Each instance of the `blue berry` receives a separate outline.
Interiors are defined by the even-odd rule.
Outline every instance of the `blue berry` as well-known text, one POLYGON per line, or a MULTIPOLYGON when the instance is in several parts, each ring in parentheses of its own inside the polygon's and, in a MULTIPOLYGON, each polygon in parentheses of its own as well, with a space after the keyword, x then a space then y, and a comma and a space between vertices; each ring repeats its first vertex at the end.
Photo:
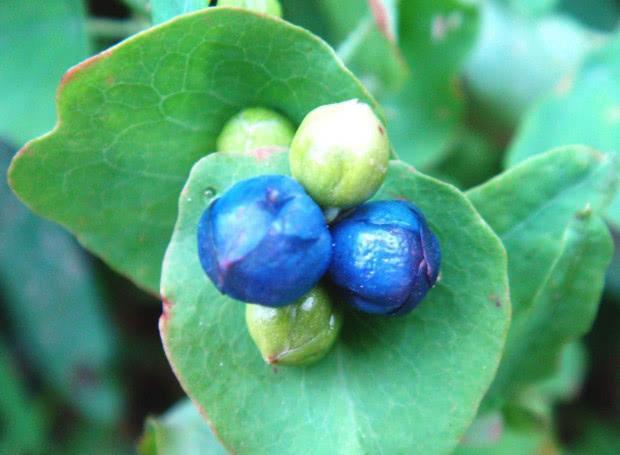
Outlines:
POLYGON ((265 175, 238 182, 212 203, 203 213, 198 226, 198 251, 201 264, 207 275, 221 292, 241 301, 277 307, 291 303, 311 290, 325 273, 331 258, 331 237, 321 210, 305 192, 302 186, 289 177, 278 175, 265 175))
POLYGON ((441 257, 439 245, 436 237, 428 228, 425 218, 415 206, 407 202, 394 200, 370 202, 360 206, 332 227, 333 245, 333 256, 329 271, 332 282, 341 289, 347 302, 359 310, 370 313, 394 315, 406 314, 416 307, 437 280, 441 257))

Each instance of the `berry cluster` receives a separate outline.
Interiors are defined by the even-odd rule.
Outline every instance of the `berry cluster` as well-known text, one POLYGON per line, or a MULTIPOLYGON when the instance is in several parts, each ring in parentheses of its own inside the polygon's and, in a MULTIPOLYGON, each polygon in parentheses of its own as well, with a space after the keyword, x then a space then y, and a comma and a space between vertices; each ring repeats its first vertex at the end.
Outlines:
POLYGON ((369 106, 356 100, 319 107, 308 114, 296 131, 287 119, 270 110, 254 108, 243 111, 228 122, 218 140, 219 153, 234 151, 248 152, 263 147, 288 147, 292 178, 284 175, 265 175, 241 181, 232 186, 205 210, 198 224, 198 249, 201 265, 213 284, 224 294, 247 303, 246 320, 250 333, 267 362, 289 365, 305 364, 319 359, 328 351, 336 339, 342 323, 342 314, 336 302, 343 302, 363 312, 390 315, 403 315, 416 307, 437 280, 440 261, 440 249, 421 212, 411 203, 398 200, 365 202, 376 193, 385 178, 389 157, 389 146, 384 127, 369 106), (338 213, 334 220, 326 219, 325 213, 338 213))

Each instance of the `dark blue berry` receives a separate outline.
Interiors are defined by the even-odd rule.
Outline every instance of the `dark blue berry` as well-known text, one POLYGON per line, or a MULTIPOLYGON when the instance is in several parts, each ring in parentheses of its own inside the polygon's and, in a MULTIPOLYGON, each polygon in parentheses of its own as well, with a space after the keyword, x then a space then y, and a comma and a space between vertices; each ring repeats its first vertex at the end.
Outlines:
POLYGON ((341 289, 345 299, 350 305, 364 312, 380 314, 399 315, 407 313, 416 307, 437 280, 441 257, 439 245, 436 237, 429 229, 423 215, 413 204, 397 200, 371 202, 360 206, 332 227, 333 247, 333 254, 329 272, 332 282, 341 289))
POLYGON ((241 301, 277 307, 291 303, 312 289, 326 271, 331 258, 331 237, 321 210, 305 192, 302 186, 289 177, 278 175, 266 175, 238 182, 212 203, 203 213, 198 226, 198 249, 201 265, 210 279, 221 292, 241 301))

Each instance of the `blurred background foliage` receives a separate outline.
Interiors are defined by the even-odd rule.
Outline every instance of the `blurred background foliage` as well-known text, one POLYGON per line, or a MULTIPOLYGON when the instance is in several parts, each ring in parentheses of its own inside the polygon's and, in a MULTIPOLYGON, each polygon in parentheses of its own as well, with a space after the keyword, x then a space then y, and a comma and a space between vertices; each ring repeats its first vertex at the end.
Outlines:
MULTIPOLYGON (((485 1, 429 0, 283 0, 284 19, 307 28, 326 40, 383 105, 396 153, 420 169, 467 190, 535 152, 568 143, 583 143, 605 151, 620 152, 620 0, 489 0, 485 1), (441 15, 447 6, 457 12, 441 15)), ((157 330, 159 300, 140 291, 87 253, 62 229, 33 215, 17 201, 2 178, 0 196, 0 356, 0 453, 132 453, 136 449, 145 454, 224 453, 196 410, 184 397, 164 357, 157 330)), ((464 438, 458 453, 531 453, 620 454, 620 255, 616 253, 609 269, 605 294, 593 329, 583 340, 565 346, 560 364, 551 377, 532 384, 500 412, 480 416, 464 438)), ((30 139, 51 129, 55 123, 54 94, 61 76, 70 66, 151 25, 149 0, 1 0, 0 5, 0 167, 5 173, 12 154, 30 139)), ((607 216, 617 246, 620 241, 620 202, 616 201, 607 216)), ((207 6, 209 0, 199 0, 191 8, 207 6)))

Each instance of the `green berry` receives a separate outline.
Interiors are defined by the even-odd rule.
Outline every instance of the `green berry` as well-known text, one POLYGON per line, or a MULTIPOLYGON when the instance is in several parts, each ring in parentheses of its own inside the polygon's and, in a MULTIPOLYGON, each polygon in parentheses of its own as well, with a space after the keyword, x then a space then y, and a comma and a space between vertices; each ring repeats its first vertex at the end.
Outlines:
POLYGON ((355 206, 367 200, 379 189, 385 177, 390 153, 389 143, 384 126, 369 106, 357 100, 317 107, 305 117, 296 133, 290 148, 290 164, 293 177, 301 183, 313 199, 323 207, 336 207, 343 208, 355 206))
POLYGON ((232 6, 244 8, 279 17, 282 17, 282 9, 278 0, 219 0, 218 6, 232 6))
POLYGON ((291 365, 303 365, 317 361, 327 353, 336 340, 342 324, 342 316, 340 312, 332 303, 328 293, 322 286, 317 286, 308 293, 290 305, 276 308, 252 304, 246 305, 246 321, 250 334, 266 362, 270 364, 291 365))
POLYGON ((274 111, 258 107, 245 109, 234 116, 225 124, 217 140, 216 151, 227 152, 247 152, 268 147, 278 147, 289 148, 295 131, 293 124, 284 116, 274 111))

